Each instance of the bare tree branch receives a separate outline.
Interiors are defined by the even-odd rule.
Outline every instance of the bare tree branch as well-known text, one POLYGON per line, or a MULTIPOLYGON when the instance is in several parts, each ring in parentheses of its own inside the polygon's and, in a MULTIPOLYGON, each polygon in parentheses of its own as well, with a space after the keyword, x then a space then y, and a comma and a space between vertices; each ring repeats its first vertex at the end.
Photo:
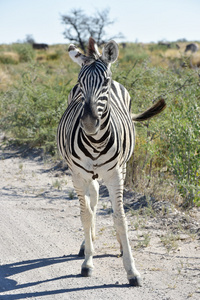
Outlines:
MULTIPOLYGON (((77 43, 86 54, 86 45, 90 36, 94 38, 99 46, 105 43, 109 39, 106 36, 106 29, 116 21, 109 19, 109 9, 105 9, 101 11, 96 11, 95 15, 90 17, 86 15, 84 11, 80 9, 73 9, 69 14, 65 15, 61 15, 62 22, 65 26, 64 37, 71 42, 77 43)), ((120 33, 111 38, 121 38, 124 36, 120 33)))

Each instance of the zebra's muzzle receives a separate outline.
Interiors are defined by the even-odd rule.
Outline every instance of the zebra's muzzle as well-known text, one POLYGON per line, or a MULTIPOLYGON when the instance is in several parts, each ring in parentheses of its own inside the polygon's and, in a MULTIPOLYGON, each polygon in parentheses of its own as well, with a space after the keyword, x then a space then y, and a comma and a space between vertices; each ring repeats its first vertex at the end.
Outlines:
POLYGON ((100 122, 99 118, 94 118, 90 116, 86 116, 88 117, 82 117, 80 120, 80 125, 82 129, 86 134, 91 136, 97 134, 98 130, 99 132, 100 126, 100 122))
POLYGON ((88 102, 90 103, 85 103, 83 109, 83 113, 80 119, 80 125, 83 131, 88 135, 95 135, 100 129, 100 119, 97 113, 97 111, 96 104, 94 103, 88 102))

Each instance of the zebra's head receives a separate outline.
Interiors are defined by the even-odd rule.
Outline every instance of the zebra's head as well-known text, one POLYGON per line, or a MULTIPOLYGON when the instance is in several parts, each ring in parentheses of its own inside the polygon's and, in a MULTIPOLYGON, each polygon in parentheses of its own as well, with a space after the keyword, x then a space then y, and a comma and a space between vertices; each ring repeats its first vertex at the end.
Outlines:
POLYGON ((86 56, 80 53, 78 49, 73 45, 71 44, 68 49, 70 57, 77 63, 81 66, 81 69, 78 77, 78 81, 81 91, 83 106, 82 114, 81 119, 81 126, 84 131, 87 135, 95 135, 100 130, 101 126, 101 122, 105 112, 107 111, 109 104, 109 99, 111 80, 111 73, 110 69, 111 63, 115 62, 118 56, 118 45, 113 41, 108 42, 103 49, 102 55, 99 53, 96 42, 91 38, 89 40, 88 55, 86 56))

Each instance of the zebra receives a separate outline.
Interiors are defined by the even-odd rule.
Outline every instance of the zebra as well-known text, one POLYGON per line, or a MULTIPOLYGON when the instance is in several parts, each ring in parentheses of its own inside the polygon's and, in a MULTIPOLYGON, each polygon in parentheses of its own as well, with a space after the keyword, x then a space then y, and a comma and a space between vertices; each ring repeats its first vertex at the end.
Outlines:
POLYGON ((128 91, 119 83, 113 80, 110 68, 112 63, 116 62, 118 55, 118 46, 116 42, 112 40, 105 45, 101 55, 93 38, 89 38, 88 55, 81 54, 77 48, 71 43, 68 50, 71 58, 74 62, 78 63, 81 67, 77 83, 72 89, 68 98, 68 106, 60 121, 57 132, 57 142, 59 150, 71 171, 74 188, 79 198, 81 219, 84 231, 85 239, 80 248, 79 256, 85 256, 81 269, 81 275, 85 277, 90 277, 94 268, 93 261, 93 255, 94 251, 93 242, 95 238, 95 224, 97 205, 99 194, 99 179, 103 179, 108 189, 112 204, 114 224, 117 238, 123 258, 124 267, 127 273, 128 282, 132 286, 141 286, 141 278, 140 274, 136 268, 128 237, 127 224, 123 206, 123 188, 126 170, 126 164, 133 152, 135 141, 135 131, 133 121, 141 121, 149 118, 163 110, 166 102, 162 99, 144 112, 140 114, 131 116, 130 111, 130 97, 128 91))

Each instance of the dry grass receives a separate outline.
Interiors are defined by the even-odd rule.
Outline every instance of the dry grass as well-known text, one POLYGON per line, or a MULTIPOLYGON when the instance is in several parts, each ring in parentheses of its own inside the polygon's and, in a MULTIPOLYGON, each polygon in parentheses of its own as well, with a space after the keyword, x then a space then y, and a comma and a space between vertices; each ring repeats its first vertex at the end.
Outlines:
POLYGON ((0 90, 4 90, 3 91, 7 89, 8 85, 12 84, 11 83, 11 79, 9 74, 7 74, 9 73, 3 70, 0 70, 0 90))
POLYGON ((197 52, 192 54, 191 59, 191 65, 193 66, 200 67, 200 51, 197 52))
POLYGON ((3 62, 4 62, 12 64, 18 64, 19 62, 19 57, 18 53, 14 52, 9 52, 5 51, 7 52, 1 52, 0 55, 0 61, 3 62))
POLYGON ((175 61, 179 62, 180 66, 183 66, 186 59, 188 61, 188 65, 190 68, 199 67, 200 67, 200 43, 198 43, 194 42, 199 46, 199 50, 195 53, 191 53, 189 50, 186 54, 185 51, 186 46, 189 42, 186 43, 176 43, 178 44, 180 48, 179 49, 175 48, 164 49, 160 48, 155 48, 152 52, 151 47, 153 45, 147 44, 145 44, 144 47, 145 50, 148 54, 150 58, 151 64, 155 66, 159 66, 165 68, 167 68, 172 65, 175 61))

